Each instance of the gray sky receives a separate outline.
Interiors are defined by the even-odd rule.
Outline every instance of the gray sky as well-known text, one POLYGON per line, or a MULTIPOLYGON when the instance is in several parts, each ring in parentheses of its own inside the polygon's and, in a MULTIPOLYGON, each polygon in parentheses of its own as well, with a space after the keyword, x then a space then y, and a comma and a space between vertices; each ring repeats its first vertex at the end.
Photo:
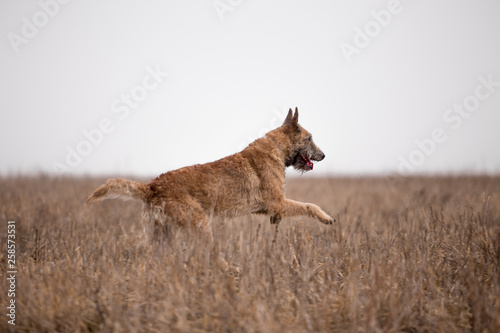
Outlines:
POLYGON ((151 176, 187 165, 215 160, 235 152, 266 131, 280 125, 288 108, 299 106, 301 124, 313 134, 316 142, 327 158, 316 165, 313 174, 342 174, 432 172, 500 172, 500 0, 397 1, 244 1, 232 0, 180 1, 149 0, 139 1, 90 1, 74 0, 6 1, 0 2, 0 81, 0 174, 65 171, 74 174, 125 174, 151 176))

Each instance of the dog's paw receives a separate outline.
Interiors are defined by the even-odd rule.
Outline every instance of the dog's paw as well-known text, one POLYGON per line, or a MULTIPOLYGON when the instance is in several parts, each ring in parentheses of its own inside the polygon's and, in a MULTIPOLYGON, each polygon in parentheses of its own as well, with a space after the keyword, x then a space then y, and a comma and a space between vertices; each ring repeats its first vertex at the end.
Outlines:
POLYGON ((320 220, 323 223, 327 225, 332 225, 335 221, 336 223, 335 219, 330 216, 326 214, 325 213, 325 217, 320 220))
POLYGON ((273 215, 275 216, 271 216, 270 219, 270 223, 274 225, 275 224, 279 224, 281 220, 281 217, 278 215, 273 215))

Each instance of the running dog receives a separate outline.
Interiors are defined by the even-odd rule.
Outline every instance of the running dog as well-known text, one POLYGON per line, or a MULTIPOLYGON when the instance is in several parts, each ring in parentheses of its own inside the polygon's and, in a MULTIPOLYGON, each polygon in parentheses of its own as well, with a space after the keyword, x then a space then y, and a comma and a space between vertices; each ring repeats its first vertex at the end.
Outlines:
POLYGON ((142 225, 146 231, 157 233, 157 229, 174 224, 184 226, 191 225, 209 232, 209 220, 216 216, 233 217, 251 214, 264 214, 270 216, 271 224, 278 224, 283 217, 300 216, 308 216, 330 226, 335 220, 315 204, 299 202, 285 198, 285 169, 290 166, 304 173, 313 169, 313 161, 322 161, 326 155, 313 143, 312 135, 298 123, 298 109, 293 113, 291 108, 283 124, 250 144, 242 151, 213 162, 185 167, 162 174, 148 184, 119 178, 107 180, 105 184, 96 189, 87 199, 87 203, 103 200, 117 198, 125 200, 134 199, 143 201, 142 225))

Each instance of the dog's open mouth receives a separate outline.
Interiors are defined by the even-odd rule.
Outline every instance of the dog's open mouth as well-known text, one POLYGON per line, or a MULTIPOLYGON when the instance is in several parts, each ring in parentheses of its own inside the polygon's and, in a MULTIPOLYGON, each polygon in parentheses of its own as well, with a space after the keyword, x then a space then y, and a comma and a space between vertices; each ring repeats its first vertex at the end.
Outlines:
POLYGON ((295 156, 291 163, 295 169, 300 171, 305 172, 313 170, 314 165, 310 157, 309 157, 305 154, 298 152, 295 156))
POLYGON ((300 156, 304 162, 304 164, 305 168, 309 170, 313 170, 314 165, 312 161, 306 156, 302 154, 300 154, 300 156))
POLYGON ((296 152, 292 160, 284 164, 288 166, 292 165, 294 169, 299 170, 297 171, 305 172, 313 170, 314 166, 314 165, 313 161, 317 161, 314 156, 315 155, 311 156, 306 152, 296 152))

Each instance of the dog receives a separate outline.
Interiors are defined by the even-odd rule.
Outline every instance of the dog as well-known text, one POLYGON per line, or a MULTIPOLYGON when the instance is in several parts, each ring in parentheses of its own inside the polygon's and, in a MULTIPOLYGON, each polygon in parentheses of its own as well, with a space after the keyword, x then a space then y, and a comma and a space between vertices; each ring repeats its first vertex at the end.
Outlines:
POLYGON ((233 217, 251 214, 264 214, 270 216, 270 222, 277 226, 284 217, 301 216, 311 217, 330 226, 335 220, 315 204, 299 202, 285 198, 285 169, 290 166, 302 172, 313 170, 313 161, 322 161, 326 155, 313 143, 312 135, 298 123, 298 109, 293 113, 291 108, 286 118, 281 126, 267 133, 264 137, 257 139, 240 152, 213 162, 185 167, 162 174, 148 184, 118 178, 109 180, 94 191, 87 199, 87 203, 103 200, 117 198, 125 200, 134 199, 143 201, 142 225, 145 230, 157 234, 158 228, 167 227, 173 223, 182 226, 190 225, 210 232, 209 224, 210 218, 216 216, 233 217))

